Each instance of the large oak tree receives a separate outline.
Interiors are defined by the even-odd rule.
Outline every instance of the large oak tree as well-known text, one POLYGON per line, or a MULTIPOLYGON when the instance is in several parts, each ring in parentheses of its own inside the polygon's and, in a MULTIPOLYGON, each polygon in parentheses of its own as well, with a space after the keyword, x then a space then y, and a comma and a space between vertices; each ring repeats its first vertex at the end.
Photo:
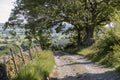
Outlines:
MULTIPOLYGON (((16 23, 20 25, 22 23, 19 19, 20 15, 24 16, 24 19, 21 19, 23 20, 25 19, 27 23, 25 26, 27 32, 30 33, 30 31, 32 36, 33 34, 35 39, 37 34, 38 37, 39 35, 43 33, 44 35, 44 31, 46 31, 51 28, 55 25, 59 24, 63 22, 67 22, 75 26, 70 30, 73 30, 77 32, 78 36, 78 41, 77 39, 78 46, 82 45, 89 46, 93 44, 94 40, 94 35, 93 37, 94 29, 101 25, 105 25, 109 23, 110 21, 110 17, 114 12, 115 9, 119 9, 119 7, 120 1, 118 0, 17 0, 16 2, 16 6, 10 19, 8 23, 11 24, 16 24, 16 23), (85 34, 81 34, 84 30, 85 34), (30 25, 28 26, 26 26, 26 25, 30 25), (17 23, 16 21, 17 19, 17 23), (42 33, 41 32, 42 30, 42 33)), ((40 38, 39 39, 40 41, 40 38)))

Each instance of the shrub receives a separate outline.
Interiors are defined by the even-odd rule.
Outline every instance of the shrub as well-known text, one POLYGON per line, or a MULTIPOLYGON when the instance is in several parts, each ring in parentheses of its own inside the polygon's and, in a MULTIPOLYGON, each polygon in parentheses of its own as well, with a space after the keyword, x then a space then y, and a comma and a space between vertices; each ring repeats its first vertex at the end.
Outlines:
POLYGON ((92 60, 100 63, 110 67, 113 67, 120 71, 120 63, 119 65, 120 61, 120 26, 115 25, 117 26, 111 28, 109 27, 107 31, 105 31, 103 35, 97 39, 97 40, 91 47, 85 48, 81 50, 77 51, 77 53, 84 55, 90 59, 92 60))
POLYGON ((120 33, 119 31, 120 29, 117 29, 120 27, 113 27, 115 28, 111 28, 106 32, 105 33, 105 34, 99 38, 93 46, 90 46, 92 47, 88 49, 93 51, 86 56, 90 58, 92 59, 92 60, 100 62, 101 64, 105 64, 105 65, 117 68, 120 67, 120 63, 119 65, 120 61, 120 33))

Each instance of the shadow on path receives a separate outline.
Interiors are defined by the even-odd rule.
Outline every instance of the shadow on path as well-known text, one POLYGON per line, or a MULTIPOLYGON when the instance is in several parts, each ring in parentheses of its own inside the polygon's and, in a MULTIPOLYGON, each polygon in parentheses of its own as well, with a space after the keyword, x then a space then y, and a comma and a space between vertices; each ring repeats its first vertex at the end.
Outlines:
POLYGON ((114 75, 112 76, 110 75, 114 73, 114 71, 107 71, 109 72, 95 74, 88 73, 82 74, 76 74, 76 76, 66 76, 63 78, 52 78, 49 80, 120 80, 119 76, 115 77, 114 75), (108 75, 109 75, 109 76, 108 77, 108 75))

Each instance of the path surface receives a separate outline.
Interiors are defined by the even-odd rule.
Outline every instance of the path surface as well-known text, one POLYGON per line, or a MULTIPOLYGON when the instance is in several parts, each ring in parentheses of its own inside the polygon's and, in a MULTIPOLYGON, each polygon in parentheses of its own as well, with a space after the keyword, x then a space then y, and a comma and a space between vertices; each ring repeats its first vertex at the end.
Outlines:
POLYGON ((120 76, 119 73, 112 69, 106 68, 102 66, 98 65, 94 63, 89 60, 88 60, 82 56, 76 55, 71 55, 67 53, 59 51, 55 51, 55 55, 56 67, 52 75, 53 78, 55 78, 50 80, 120 80, 120 76), (56 78, 58 79, 55 79, 56 78))

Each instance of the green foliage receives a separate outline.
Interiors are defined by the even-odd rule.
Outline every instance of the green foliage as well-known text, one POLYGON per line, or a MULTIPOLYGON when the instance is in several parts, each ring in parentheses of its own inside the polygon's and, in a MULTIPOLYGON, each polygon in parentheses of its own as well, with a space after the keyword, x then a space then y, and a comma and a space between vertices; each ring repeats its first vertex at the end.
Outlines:
POLYGON ((13 30, 9 31, 9 32, 11 35, 16 36, 16 32, 13 30))
POLYGON ((97 40, 95 44, 88 48, 86 48, 80 51, 78 51, 78 53, 84 55, 90 59, 93 59, 91 60, 96 61, 107 66, 113 67, 117 69, 120 69, 120 63, 119 65, 120 61, 120 33, 119 29, 120 31, 120 27, 119 25, 117 26, 117 25, 111 28, 109 27, 107 32, 104 33, 106 34, 104 34, 97 40))
POLYGON ((59 33, 54 33, 52 34, 51 47, 52 49, 57 50, 65 48, 67 45, 68 44, 70 44, 70 38, 69 40, 70 35, 67 35, 59 33))
POLYGON ((96 42, 90 47, 82 49, 75 51, 73 51, 79 54, 81 54, 89 58, 89 59, 93 59, 91 60, 101 63, 99 64, 103 64, 107 66, 112 67, 120 71, 120 63, 119 65, 120 61, 120 26, 118 22, 119 21, 119 17, 118 16, 117 18, 116 20, 116 16, 116 15, 119 16, 116 14, 115 16, 115 19, 113 19, 114 26, 104 27, 103 33, 97 34, 100 35, 96 42))
POLYGON ((13 48, 11 49, 13 50, 15 54, 17 54, 19 50, 16 46, 9 46, 9 47, 6 45, 2 46, 0 46, 0 56, 3 55, 10 55, 10 51, 9 48, 13 48))
POLYGON ((110 20, 111 13, 112 15, 117 6, 118 7, 117 3, 119 2, 118 0, 114 1, 115 0, 106 0, 108 1, 100 0, 72 0, 68 1, 64 0, 42 0, 30 0, 32 1, 26 0, 17 0, 16 3, 16 5, 13 11, 12 12, 8 22, 7 21, 6 26, 15 28, 16 26, 25 28, 26 32, 26 38, 30 40, 30 42, 32 38, 36 39, 39 44, 44 47, 48 46, 49 45, 42 42, 45 40, 49 40, 50 35, 48 36, 43 37, 45 33, 49 34, 51 28, 56 25, 59 25, 57 29, 56 27, 56 31, 59 32, 62 30, 63 25, 60 25, 64 22, 67 22, 75 26, 70 30, 72 31, 76 31, 78 35, 78 44, 80 40, 81 40, 81 41, 80 44, 83 41, 84 44, 89 44, 93 43, 93 36, 94 28, 100 25, 104 25, 108 23, 110 20), (81 34, 79 33, 83 32, 84 30, 86 34, 81 34), (23 16, 24 18, 22 19, 19 17, 23 16), (28 23, 24 23, 24 20, 28 21, 26 22, 28 23), (81 35, 84 37, 84 38, 81 38, 81 35), (90 33, 90 37, 89 35, 90 33), (84 39, 82 40, 81 39, 84 39))
POLYGON ((0 46, 0 57, 1 55, 10 54, 9 49, 8 50, 7 46, 0 46))
POLYGON ((36 56, 34 60, 29 62, 26 64, 24 65, 26 66, 23 66, 18 74, 14 80, 45 80, 46 78, 47 77, 48 77, 53 68, 55 63, 54 60, 53 53, 50 51, 44 51, 37 53, 40 54, 36 56))
POLYGON ((25 51, 29 49, 29 46, 28 41, 23 41, 21 45, 22 49, 25 51))
POLYGON ((72 54, 78 54, 79 51, 80 53, 83 48, 67 48, 69 49, 65 49, 64 51, 72 54))

